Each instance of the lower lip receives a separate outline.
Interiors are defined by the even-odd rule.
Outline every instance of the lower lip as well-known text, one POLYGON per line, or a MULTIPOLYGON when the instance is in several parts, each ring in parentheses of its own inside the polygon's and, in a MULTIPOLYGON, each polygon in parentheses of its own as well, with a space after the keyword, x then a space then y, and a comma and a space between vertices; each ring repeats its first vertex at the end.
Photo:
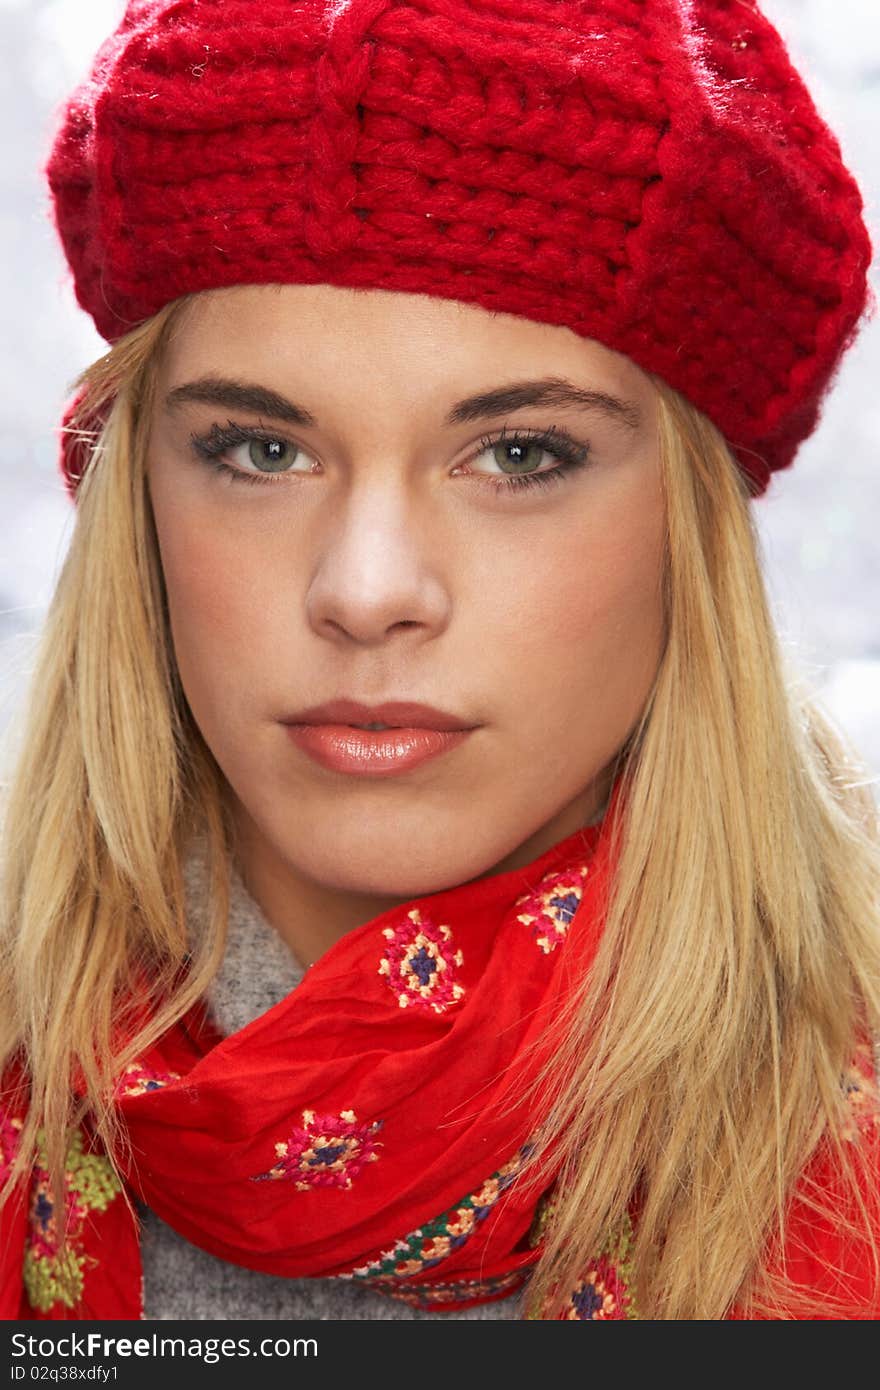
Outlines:
POLYGON ((288 724, 286 728, 292 740, 319 764, 330 770, 355 775, 390 775, 407 770, 441 754, 463 742, 472 730, 439 731, 422 728, 398 728, 386 730, 365 730, 342 724, 326 725, 288 724))

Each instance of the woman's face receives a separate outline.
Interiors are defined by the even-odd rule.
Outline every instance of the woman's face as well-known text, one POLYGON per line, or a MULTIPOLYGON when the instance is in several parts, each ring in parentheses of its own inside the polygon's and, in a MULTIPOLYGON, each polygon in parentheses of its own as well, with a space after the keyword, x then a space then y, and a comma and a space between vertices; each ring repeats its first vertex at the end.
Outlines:
POLYGON ((629 359, 564 329, 429 296, 317 286, 238 286, 197 296, 166 350, 151 429, 148 474, 180 677, 195 720, 232 789, 239 823, 275 867, 330 889, 406 899, 529 861, 596 815, 606 798, 611 761, 640 715, 655 675, 664 642, 661 579, 665 534, 654 387, 629 359), (390 774, 362 775, 323 766, 293 741, 283 721, 309 707, 344 697, 361 702, 416 701, 455 714, 473 730, 439 756, 390 774), (223 474, 194 446, 233 424, 263 437, 227 444, 216 460, 237 471, 223 474), (243 388, 286 399, 250 406, 243 388), (522 384, 550 379, 543 400, 522 384), (587 462, 566 469, 557 448, 587 462), (509 481, 516 473, 542 479, 529 486, 509 481), (562 399, 562 382, 585 395, 562 399))

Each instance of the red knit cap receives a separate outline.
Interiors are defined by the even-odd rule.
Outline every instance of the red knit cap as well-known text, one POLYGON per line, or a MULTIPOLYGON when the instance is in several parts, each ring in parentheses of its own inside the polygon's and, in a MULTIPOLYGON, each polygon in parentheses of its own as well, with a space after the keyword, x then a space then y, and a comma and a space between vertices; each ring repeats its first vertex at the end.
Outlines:
MULTIPOLYGON (((872 253, 859 191, 777 32, 750 0, 383 0, 130 0, 124 18, 64 110, 45 172, 78 300, 111 343, 184 293, 243 283, 317 283, 429 293, 561 326, 619 351, 681 392, 722 430, 758 496, 818 424, 821 403, 867 306, 877 308, 866 279, 872 253)), ((64 434, 62 469, 73 497, 84 458, 73 436, 64 434)))

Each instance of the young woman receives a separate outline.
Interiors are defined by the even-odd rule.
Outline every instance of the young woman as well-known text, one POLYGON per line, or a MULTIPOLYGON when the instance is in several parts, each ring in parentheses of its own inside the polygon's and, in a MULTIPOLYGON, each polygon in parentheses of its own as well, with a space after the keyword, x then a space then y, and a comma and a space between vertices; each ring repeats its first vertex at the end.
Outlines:
POLYGON ((751 2, 647 0, 561 5, 230 3, 133 3, 65 111, 46 172, 78 295, 111 348, 83 373, 65 419, 62 468, 78 517, 46 626, 4 820, 0 1034, 3 1274, 5 1318, 248 1317, 874 1318, 880 1314, 880 1123, 873 1046, 880 1029, 880 835, 864 773, 782 660, 762 578, 751 508, 815 426, 823 396, 864 312, 871 250, 858 190, 774 30, 751 2))

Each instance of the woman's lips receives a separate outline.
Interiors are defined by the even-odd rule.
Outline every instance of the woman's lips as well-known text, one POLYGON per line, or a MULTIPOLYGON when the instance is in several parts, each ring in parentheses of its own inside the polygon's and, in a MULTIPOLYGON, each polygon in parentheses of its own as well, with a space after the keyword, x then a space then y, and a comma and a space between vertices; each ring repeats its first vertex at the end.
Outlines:
POLYGON ((385 730, 367 730, 344 724, 286 724, 286 729, 295 744, 321 765, 333 771, 357 775, 390 775, 407 770, 437 756, 464 741, 473 730, 437 730, 413 727, 390 728, 385 730))

